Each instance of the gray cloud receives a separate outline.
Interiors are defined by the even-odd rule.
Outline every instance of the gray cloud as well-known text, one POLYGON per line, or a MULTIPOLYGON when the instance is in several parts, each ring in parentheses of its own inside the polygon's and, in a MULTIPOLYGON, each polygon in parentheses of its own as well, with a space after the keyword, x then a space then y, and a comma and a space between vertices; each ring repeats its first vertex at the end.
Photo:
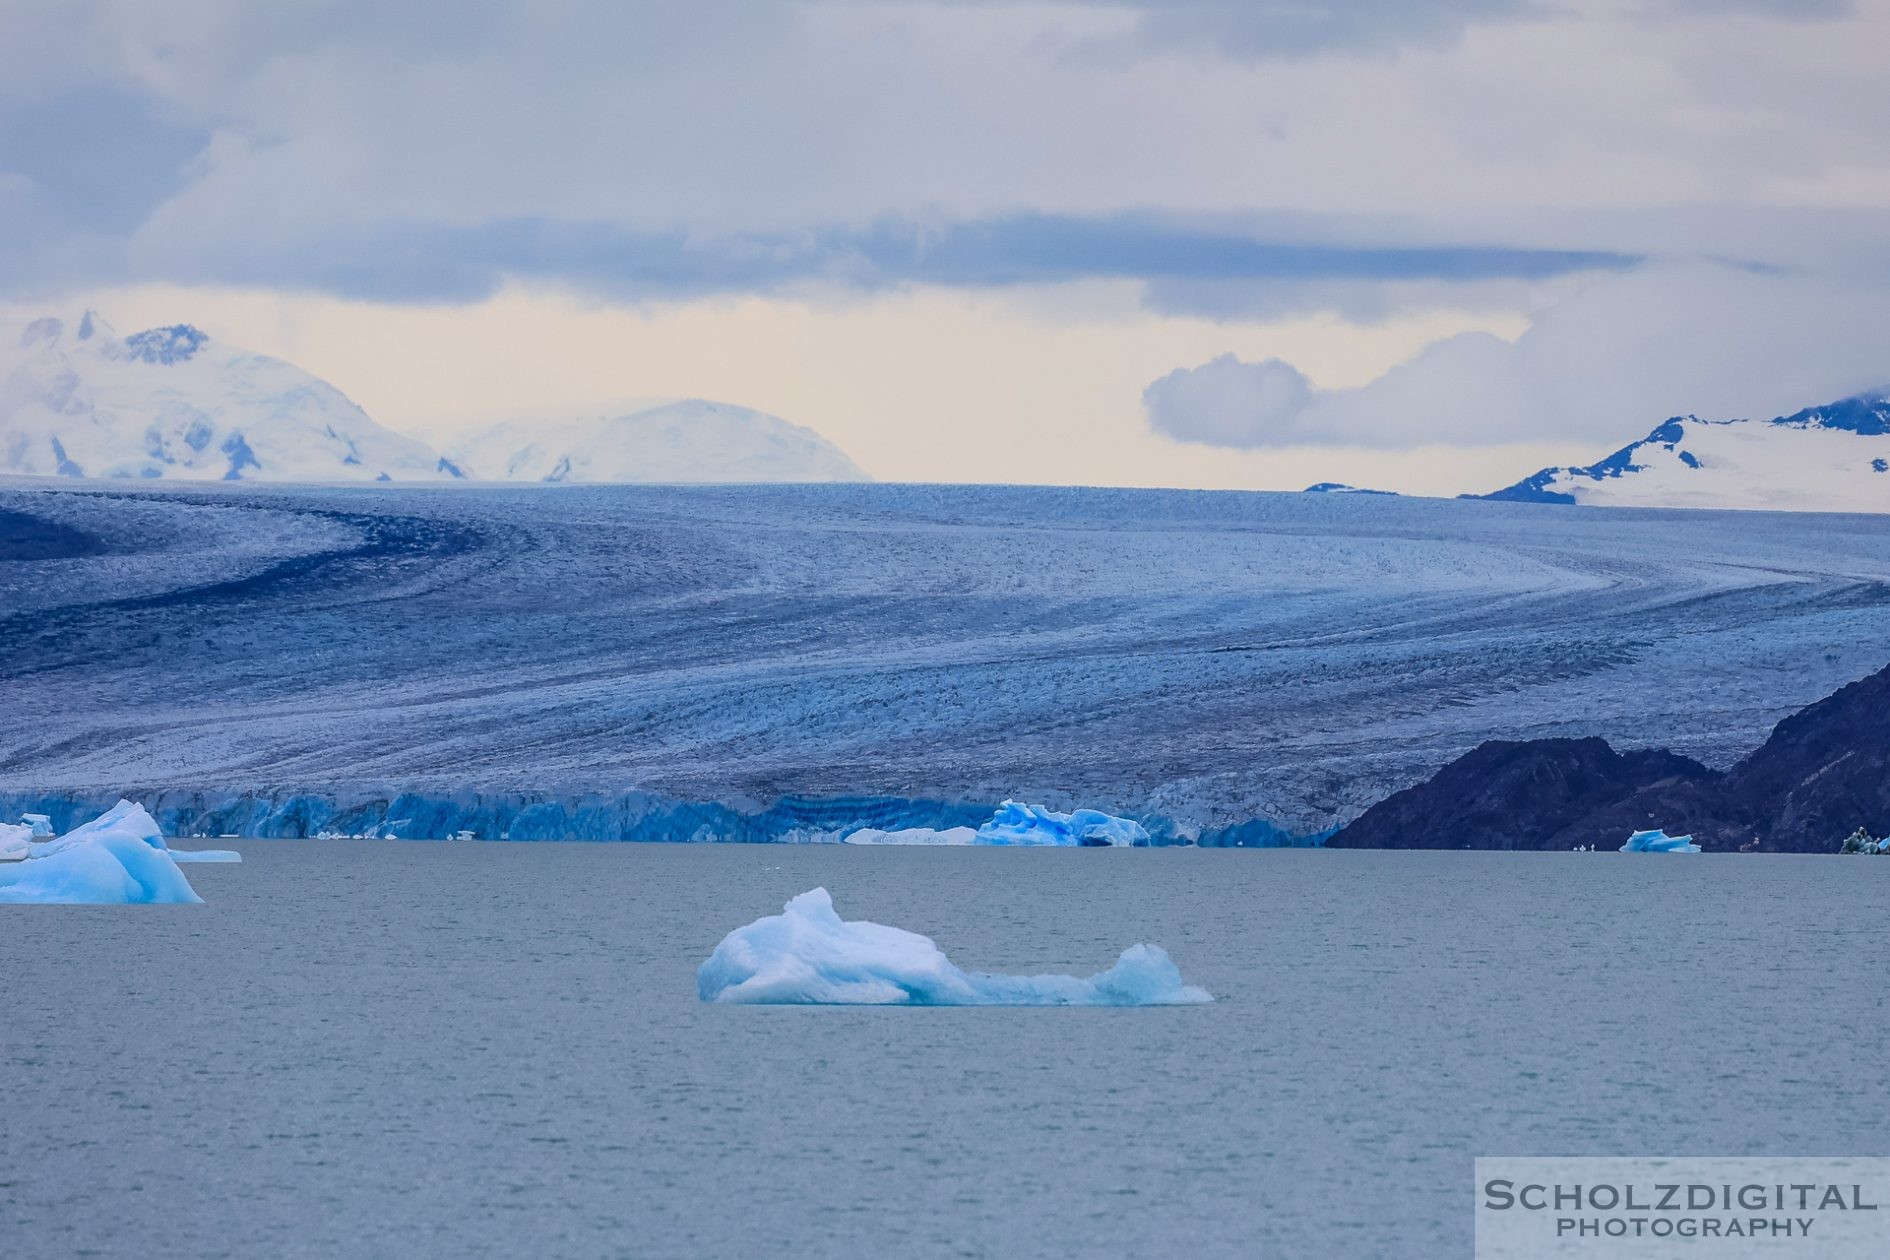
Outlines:
POLYGON ((1143 280, 1152 309, 1242 320, 1331 310, 1368 320, 1411 309, 1529 307, 1563 279, 1698 250, 1780 265, 1818 244, 1823 270, 1857 272, 1857 251, 1881 250, 1890 133, 1872 123, 1890 109, 1890 88, 1868 48, 1882 15, 1803 34, 1819 68, 1816 93, 1790 73, 1767 74, 1773 39, 1697 13, 1728 4, 1762 16, 1843 18, 1847 5, 1766 0, 1678 0, 1589 10, 1578 0, 1153 0, 1090 4, 575 0, 547 9, 512 0, 252 4, 236 0, 11 0, 0 56, 0 294, 26 296, 138 281, 279 286, 393 300, 474 300, 520 278, 620 299, 918 284, 999 285, 1104 277, 1143 280), (1710 216, 1772 198, 1772 216, 1718 236, 1699 230, 1710 216), (1141 52, 1124 61, 1070 58, 1071 47, 1122 37, 1141 52), (1828 233, 1834 203, 1875 218, 1828 233), (1618 51, 1639 68, 1594 86, 1618 51), (1356 55, 1416 44, 1433 50, 1407 59, 1356 55), (1204 60, 1167 55, 1183 46, 1227 53, 1204 60), (1528 23, 1557 23, 1554 46, 1528 23))
POLYGON ((1249 365, 1226 355, 1199 368, 1172 373, 1150 387, 1143 402, 1152 427, 1181 439, 1235 447, 1320 445, 1410 448, 1424 445, 1560 439, 1629 440, 1675 413, 1718 418, 1778 415, 1890 383, 1890 360, 1880 331, 1890 324, 1890 289, 1790 273, 1694 264, 1647 267, 1597 280, 1539 314, 1514 344, 1481 332, 1442 340, 1363 387, 1302 393, 1282 386, 1292 368, 1275 360, 1249 365))
POLYGON ((1178 369, 1152 383, 1143 394, 1143 405, 1153 428, 1180 441, 1227 447, 1317 443, 1321 435, 1305 430, 1301 423, 1314 395, 1305 377, 1291 365, 1277 358, 1249 364, 1227 353, 1195 368, 1178 369))
POLYGON ((1525 20, 1553 11, 1534 0, 1341 0, 1144 0, 1131 6, 1141 11, 1135 39, 1146 47, 1201 50, 1240 60, 1306 57, 1330 52, 1379 53, 1410 45, 1443 45, 1456 41, 1468 27, 1479 22, 1525 20))

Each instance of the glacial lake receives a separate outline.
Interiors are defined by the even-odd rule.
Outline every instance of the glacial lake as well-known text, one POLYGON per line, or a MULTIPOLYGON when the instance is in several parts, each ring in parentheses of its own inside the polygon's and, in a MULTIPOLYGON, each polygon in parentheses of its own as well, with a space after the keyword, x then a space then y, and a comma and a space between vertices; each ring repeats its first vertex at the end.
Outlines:
POLYGON ((0 1253, 27 1260, 50 1256, 747 1256, 974 1257, 1469 1255, 1475 1154, 1890 1155, 1884 929, 1890 906, 1890 861, 1830 857, 1160 850, 1051 851, 760 846, 245 841, 243 865, 187 868, 208 905, 188 908, 0 908, 0 1253), (926 932, 966 968, 1091 974, 1136 940, 1163 944, 1214 1005, 1163 1009, 875 1009, 722 1007, 697 1002, 693 971, 723 935, 822 884, 843 914, 926 932))

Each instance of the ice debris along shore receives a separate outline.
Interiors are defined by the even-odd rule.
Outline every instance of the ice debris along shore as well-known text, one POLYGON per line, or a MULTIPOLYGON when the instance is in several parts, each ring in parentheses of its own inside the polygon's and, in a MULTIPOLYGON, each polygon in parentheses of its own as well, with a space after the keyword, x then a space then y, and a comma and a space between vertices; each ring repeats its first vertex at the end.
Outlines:
POLYGON ((1838 853, 1846 854, 1890 855, 1890 837, 1874 838, 1867 829, 1860 827, 1843 841, 1838 853))
POLYGON ((1206 990, 1183 983, 1177 967, 1160 947, 1141 943, 1124 950, 1115 966, 1088 978, 1054 974, 1021 976, 964 971, 952 963, 930 938, 895 927, 840 919, 825 888, 816 888, 790 900, 779 915, 765 917, 729 933, 698 970, 698 994, 703 1001, 748 1004, 964 1006, 1144 1006, 1198 1004, 1214 1000, 1206 990))
POLYGON ((1670 853, 1698 853, 1702 851, 1699 845, 1693 843, 1691 835, 1669 836, 1661 829, 1635 831, 1620 849, 1622 853, 1645 852, 1670 853))
POLYGON ((98 818, 56 838, 34 839, 34 826, 0 826, 0 854, 15 857, 0 868, 0 904, 194 904, 202 901, 178 867, 179 862, 237 862, 241 855, 231 851, 177 851, 169 848, 150 814, 139 804, 123 800, 98 818))
POLYGON ((975 830, 965 827, 940 830, 913 828, 891 831, 863 828, 844 835, 843 843, 879 845, 954 845, 1086 847, 1149 846, 1150 835, 1140 823, 1092 809, 1079 809, 1071 813, 1060 813, 1042 807, 1006 800, 989 820, 975 830))

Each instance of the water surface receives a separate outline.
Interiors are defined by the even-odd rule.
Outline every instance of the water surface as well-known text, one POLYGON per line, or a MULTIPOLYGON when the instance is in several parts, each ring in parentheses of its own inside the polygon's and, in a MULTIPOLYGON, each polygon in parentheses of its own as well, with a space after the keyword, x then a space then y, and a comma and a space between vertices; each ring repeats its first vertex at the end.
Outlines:
POLYGON ((5 1102, 0 1109, 0 1253, 39 1256, 1043 1256, 1468 1255, 1474 1154, 1890 1154, 1890 1089, 1879 1066, 1890 1018, 1881 966, 1890 863, 1835 858, 1279 851, 998 851, 826 847, 366 843, 246 842, 243 866, 189 868, 205 907, 0 911, 5 1102), (1091 974, 1139 939, 1163 944, 1215 1005, 1156 1009, 817 1009, 708 1006, 695 1000, 694 969, 724 934, 818 883, 844 914, 927 932, 963 967, 1091 974))

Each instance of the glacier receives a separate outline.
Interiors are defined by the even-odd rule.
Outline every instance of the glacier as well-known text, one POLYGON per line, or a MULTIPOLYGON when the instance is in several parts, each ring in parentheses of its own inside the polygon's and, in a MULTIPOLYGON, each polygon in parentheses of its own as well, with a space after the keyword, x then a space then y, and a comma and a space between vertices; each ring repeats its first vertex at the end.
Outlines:
POLYGON ((965 971, 954 965, 930 938, 902 929, 864 921, 841 920, 825 887, 804 892, 787 902, 780 915, 765 917, 728 933, 698 970, 698 995, 702 1001, 741 1004, 959 1006, 1141 1006, 1197 1004, 1214 1000, 1204 989, 1183 984, 1178 968, 1160 947, 1140 943, 1124 950, 1114 967, 1088 978, 1060 975, 1019 976, 965 971))
POLYGON ((1662 829, 1635 831, 1621 848, 1619 852, 1628 853, 1648 852, 1653 853, 1701 853, 1700 847, 1692 842, 1692 836, 1669 837, 1662 829))
POLYGON ((1136 819, 1156 844, 1303 845, 1487 740, 1597 735, 1633 747, 1657 724, 1664 747, 1722 767, 1759 745, 1779 718, 1880 667, 1890 632, 1890 517, 1745 514, 1556 511, 1525 504, 1370 496, 857 484, 793 486, 334 487, 0 478, 0 660, 9 720, 0 726, 0 819, 43 812, 65 829, 132 795, 171 835, 312 836, 322 831, 439 838, 467 829, 488 840, 777 840, 856 831, 980 827, 1004 799, 1136 819))

